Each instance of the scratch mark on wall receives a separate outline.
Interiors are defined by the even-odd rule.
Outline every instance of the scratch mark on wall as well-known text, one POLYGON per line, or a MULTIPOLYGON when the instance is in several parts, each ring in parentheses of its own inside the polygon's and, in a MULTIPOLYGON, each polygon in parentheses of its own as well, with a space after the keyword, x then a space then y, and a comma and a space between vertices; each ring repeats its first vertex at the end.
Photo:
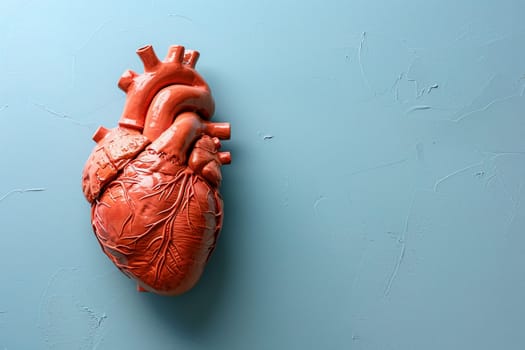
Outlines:
POLYGON ((407 109, 405 113, 408 114, 418 111, 420 111, 432 109, 432 107, 428 105, 417 105, 415 106, 410 107, 412 108, 407 109))
POLYGON ((79 295, 83 294, 81 290, 73 291, 69 290, 70 287, 79 286, 80 278, 76 268, 59 268, 50 278, 41 296, 39 308, 38 327, 42 332, 44 342, 50 348, 79 349, 83 350, 96 349, 103 339, 106 321, 109 317, 104 313, 99 312, 84 303, 79 295))
POLYGON ((324 195, 320 195, 314 202, 313 209, 314 207, 314 213, 317 217, 318 213, 318 207, 321 202, 322 201, 326 199, 327 199, 324 195))
POLYGON ((90 308, 88 306, 78 305, 81 310, 82 311, 86 313, 87 313, 90 318, 94 323, 94 324, 93 328, 97 329, 101 327, 102 323, 106 318, 107 320, 107 316, 105 313, 99 314, 101 315, 98 314, 90 308))
POLYGON ((525 151, 506 150, 483 150, 480 152, 491 153, 497 155, 524 155, 525 153, 525 151))
POLYGON ((412 82, 414 85, 414 95, 415 99, 418 99, 420 97, 419 90, 419 84, 417 80, 415 79, 407 79, 408 82, 412 82))
POLYGON ((438 84, 434 84, 430 86, 427 89, 427 94, 430 94, 433 89, 435 89, 439 88, 439 85, 438 84))
MULTIPOLYGON (((72 55, 71 68, 70 67, 71 73, 71 87, 75 86, 76 76, 76 64, 77 56, 81 50, 85 48, 94 38, 110 21, 111 20, 107 20, 99 25, 87 38, 77 49, 73 51, 72 55)), ((58 115, 56 115, 60 117, 62 116, 58 115)), ((70 118, 65 118, 68 119, 70 118)))
POLYGON ((400 252, 393 269, 390 276, 386 287, 383 293, 384 297, 388 296, 390 292, 395 279, 396 279, 399 269, 404 259, 406 250, 406 239, 408 232, 409 226, 409 222, 412 214, 416 196, 414 192, 406 215, 404 229, 402 235, 398 241, 401 246, 400 252))
POLYGON ((471 26, 472 26, 473 21, 469 21, 468 23, 464 23, 460 29, 462 30, 456 38, 455 38, 454 42, 460 41, 464 39, 469 35, 472 30, 471 26))
POLYGON ((405 158, 399 160, 381 164, 367 168, 355 171, 348 174, 348 176, 352 176, 380 169, 391 167, 405 162, 409 159, 405 158))
POLYGON ((49 292, 53 284, 57 278, 60 273, 66 269, 64 268, 58 268, 52 275, 49 279, 47 284, 42 293, 40 297, 39 308, 39 319, 37 323, 37 327, 44 333, 44 341, 50 348, 51 346, 49 336, 47 332, 47 328, 48 324, 42 322, 42 316, 44 313, 44 307, 48 297, 49 297, 49 292))
POLYGON ((362 34, 361 40, 358 49, 358 61, 362 78, 366 85, 369 90, 372 90, 371 86, 365 72, 364 67, 362 61, 362 51, 363 51, 367 33, 365 32, 367 31, 363 31, 362 34))
POLYGON ((437 192, 439 185, 453 177, 458 175, 464 172, 479 166, 483 165, 483 162, 478 162, 478 163, 470 165, 455 171, 437 180, 434 185, 433 192, 437 192))
POLYGON ((275 135, 263 133, 262 131, 258 131, 257 133, 258 137, 259 137, 264 141, 268 141, 273 139, 275 135))
POLYGON ((427 96, 433 89, 436 89, 440 86, 436 83, 431 85, 420 90, 418 81, 419 80, 411 78, 413 79, 407 79, 408 82, 413 82, 414 84, 414 93, 415 99, 418 99, 422 97, 426 92, 427 96))
MULTIPOLYGON (((525 83, 522 83, 521 89, 520 91, 520 95, 521 97, 524 96, 525 92, 525 83)), ((518 80, 521 82, 524 80, 525 80, 525 75, 523 76, 518 80)))
POLYGON ((8 108, 9 106, 10 105, 6 104, 2 106, 0 106, 0 112, 8 108))
POLYGON ((52 109, 47 106, 42 104, 34 103, 34 105, 45 111, 50 114, 60 119, 69 121, 75 124, 83 127, 92 126, 95 124, 91 122, 82 122, 77 120, 66 114, 58 112, 52 109))
POLYGON ((17 193, 24 194, 22 193, 33 192, 41 192, 46 190, 46 188, 28 188, 26 189, 14 189, 7 192, 7 193, 0 197, 0 202, 2 201, 13 194, 17 193))
POLYGON ((403 241, 401 244, 401 248, 400 253, 397 260, 394 266, 394 268, 391 274, 386 287, 383 294, 384 297, 388 296, 391 290, 391 288, 396 277, 400 267, 405 255, 406 247, 406 243, 403 241))
POLYGON ((168 14, 169 17, 173 17, 183 19, 191 23, 193 23, 193 19, 187 16, 182 15, 178 14, 168 14))
MULTIPOLYGON (((487 90, 490 85, 494 82, 497 76, 497 74, 493 74, 481 84, 479 84, 480 88, 478 92, 477 93, 478 98, 483 92, 487 90)), ((468 106, 464 106, 464 109, 467 108, 473 107, 476 100, 475 98, 474 100, 472 100, 468 106)))
POLYGON ((403 80, 404 74, 404 72, 401 72, 394 82, 390 90, 392 91, 393 89, 394 93, 394 101, 398 102, 399 100, 399 83, 403 80))
POLYGON ((483 46, 489 46, 493 44, 504 40, 508 38, 509 36, 508 32, 507 34, 504 35, 499 37, 493 38, 488 40, 482 44, 480 45, 483 46))
POLYGON ((487 188, 495 177, 498 175, 496 174, 492 174, 492 175, 488 177, 485 183, 484 189, 485 188, 487 188))
POLYGON ((99 112, 105 109, 109 106, 114 104, 121 103, 121 100, 117 98, 113 98, 109 99, 105 102, 97 106, 92 109, 86 110, 85 114, 86 116, 90 116, 95 114, 99 114, 99 112))
POLYGON ((109 23, 110 23, 110 20, 106 20, 106 21, 100 24, 87 38, 77 49, 75 52, 75 54, 79 52, 88 45, 95 36, 97 34, 109 23))
POLYGON ((499 98, 493 100, 484 106, 480 108, 474 110, 463 114, 461 115, 457 118, 452 121, 456 122, 460 122, 466 118, 472 115, 477 113, 486 111, 491 107, 496 104, 501 103, 515 97, 520 96, 517 94, 511 94, 513 95, 506 96, 499 98))
POLYGON ((40 307, 42 306, 42 302, 44 297, 48 294, 49 294, 49 291, 52 286, 56 281, 57 280, 59 275, 64 272, 69 270, 73 271, 77 271, 77 268, 73 268, 67 269, 68 268, 58 268, 51 276, 48 280, 48 282, 41 295, 41 302, 40 307))
POLYGON ((412 53, 413 55, 413 57, 411 61, 408 65, 406 71, 406 76, 408 77, 410 74, 415 64, 420 58, 419 54, 418 56, 415 49, 412 53))
POLYGON ((509 220, 508 226, 506 232, 507 236, 508 235, 516 218, 520 208, 521 202, 521 194, 523 186, 523 182, 520 182, 517 192, 516 200, 514 202, 513 210, 509 220))

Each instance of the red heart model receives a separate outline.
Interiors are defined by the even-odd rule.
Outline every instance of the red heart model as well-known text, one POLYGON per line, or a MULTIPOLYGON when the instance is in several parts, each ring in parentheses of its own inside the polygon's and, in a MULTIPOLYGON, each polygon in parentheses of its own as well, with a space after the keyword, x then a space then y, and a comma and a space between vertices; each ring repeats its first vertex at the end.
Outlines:
POLYGON ((118 127, 111 130, 100 127, 92 138, 98 143, 89 157, 83 170, 82 187, 85 196, 92 206, 92 226, 103 251, 121 271, 138 282, 138 289, 165 295, 179 295, 196 285, 215 246, 222 225, 223 203, 218 189, 221 181, 220 166, 231 162, 230 152, 219 152, 220 139, 228 139, 230 135, 230 123, 213 123, 209 121, 214 111, 214 102, 207 84, 194 68, 199 56, 197 51, 186 50, 181 46, 171 46, 164 61, 159 60, 150 45, 136 50, 144 65, 144 74, 126 71, 117 85, 128 94, 118 127))

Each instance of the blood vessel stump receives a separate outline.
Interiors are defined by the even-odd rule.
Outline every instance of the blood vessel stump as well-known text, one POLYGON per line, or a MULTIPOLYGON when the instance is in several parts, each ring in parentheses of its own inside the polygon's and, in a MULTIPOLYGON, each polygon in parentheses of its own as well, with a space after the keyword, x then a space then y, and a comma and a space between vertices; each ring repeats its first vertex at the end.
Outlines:
POLYGON ((151 45, 136 50, 144 65, 144 74, 126 71, 117 84, 128 95, 118 127, 109 130, 101 126, 92 137, 97 144, 86 162, 82 176, 82 189, 92 208, 91 214, 93 229, 104 252, 123 273, 137 281, 138 289, 165 295, 177 295, 185 292, 196 284, 215 246, 222 225, 223 203, 218 189, 222 180, 220 166, 231 162, 230 152, 220 152, 220 139, 230 139, 230 123, 214 123, 209 121, 214 111, 214 102, 207 84, 194 68, 199 56, 197 51, 186 50, 181 46, 171 46, 164 61, 159 61, 151 45))

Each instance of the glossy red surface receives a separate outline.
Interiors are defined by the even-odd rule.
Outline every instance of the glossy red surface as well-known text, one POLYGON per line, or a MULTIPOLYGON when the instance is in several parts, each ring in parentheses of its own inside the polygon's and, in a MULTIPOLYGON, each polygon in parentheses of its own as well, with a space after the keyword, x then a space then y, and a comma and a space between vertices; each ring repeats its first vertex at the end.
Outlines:
POLYGON ((137 281, 138 289, 166 295, 176 295, 186 292, 198 281, 215 246, 222 225, 223 203, 218 189, 221 182, 221 165, 231 163, 230 152, 220 152, 220 139, 228 139, 230 135, 230 123, 213 123, 209 121, 214 111, 214 102, 207 84, 194 68, 199 55, 197 51, 186 51, 180 46, 171 46, 164 61, 158 59, 150 45, 136 51, 144 64, 145 73, 124 72, 118 86, 128 94, 119 126, 110 130, 100 127, 92 137, 97 144, 89 157, 83 170, 82 187, 85 196, 92 206, 92 222, 94 231, 104 252, 123 273, 137 281))

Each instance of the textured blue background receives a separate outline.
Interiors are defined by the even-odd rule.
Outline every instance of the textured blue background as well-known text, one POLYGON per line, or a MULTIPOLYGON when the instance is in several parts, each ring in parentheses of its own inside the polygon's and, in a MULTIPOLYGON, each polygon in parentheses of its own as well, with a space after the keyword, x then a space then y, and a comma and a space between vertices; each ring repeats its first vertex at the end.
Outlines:
POLYGON ((1 1, 0 6, 0 104, 2 167, 0 186, 0 349, 507 349, 525 349, 525 203, 525 26, 523 1, 332 1, 94 1, 1 1), (97 125, 114 126, 120 115, 125 97, 115 83, 126 68, 143 71, 135 49, 150 42, 162 58, 170 44, 182 44, 203 53, 197 68, 211 84, 218 107, 215 120, 232 122, 232 140, 223 145, 233 153, 233 164, 224 168, 223 196, 227 207, 221 241, 199 285, 189 293, 176 299, 137 293, 132 282, 121 275, 102 253, 91 231, 88 206, 80 191, 80 172, 93 144, 90 138, 97 125))

